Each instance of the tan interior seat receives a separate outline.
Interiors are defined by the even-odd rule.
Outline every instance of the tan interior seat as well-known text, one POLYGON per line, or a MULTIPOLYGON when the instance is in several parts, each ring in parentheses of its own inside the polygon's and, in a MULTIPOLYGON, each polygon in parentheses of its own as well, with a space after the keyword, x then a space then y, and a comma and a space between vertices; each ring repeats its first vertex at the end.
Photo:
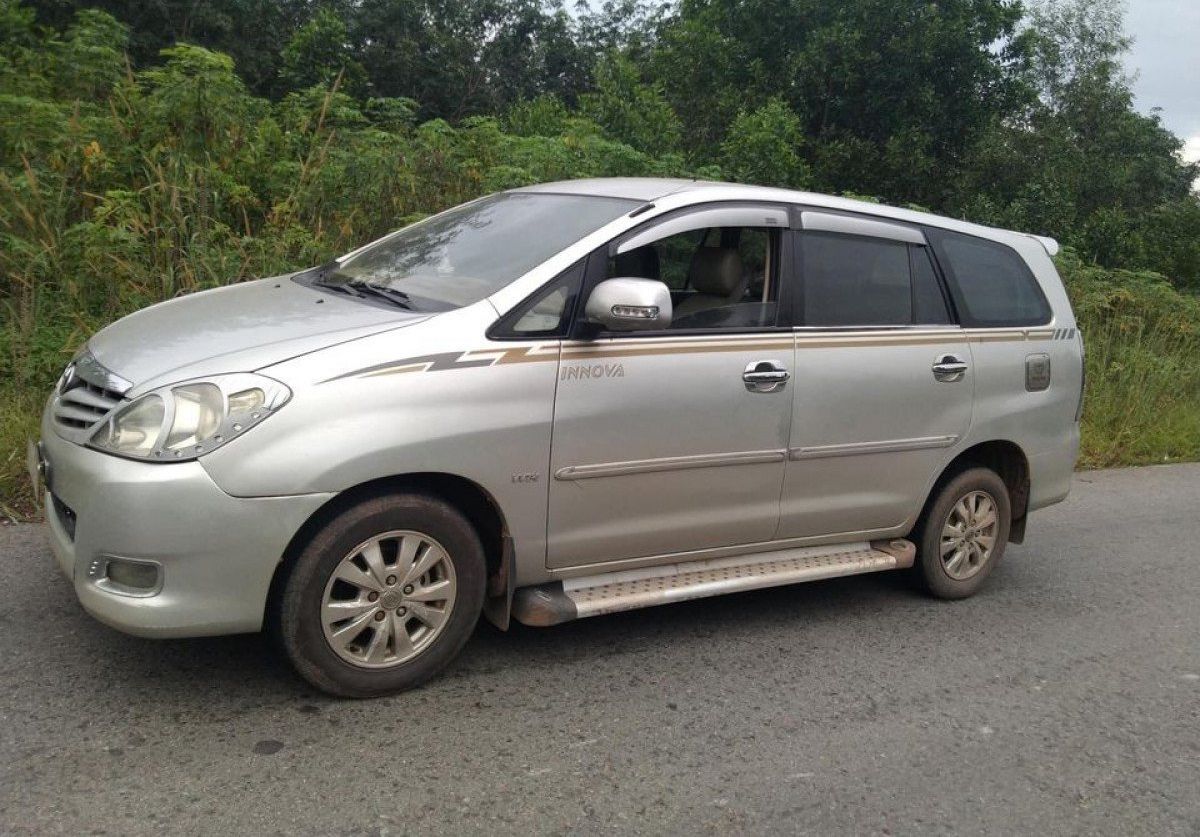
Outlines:
POLYGON ((745 293, 748 279, 744 274, 742 261, 736 248, 706 247, 697 248, 690 263, 688 284, 696 293, 682 300, 675 308, 675 316, 679 317, 740 302, 745 293))

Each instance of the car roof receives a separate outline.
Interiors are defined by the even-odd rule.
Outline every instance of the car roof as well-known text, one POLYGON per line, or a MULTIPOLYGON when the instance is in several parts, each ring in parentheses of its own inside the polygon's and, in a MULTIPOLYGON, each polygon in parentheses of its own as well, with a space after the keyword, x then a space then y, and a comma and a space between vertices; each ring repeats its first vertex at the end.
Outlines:
POLYGON ((611 178, 591 178, 550 182, 514 189, 514 192, 548 193, 620 198, 651 202, 673 195, 704 192, 703 198, 726 200, 767 200, 852 212, 954 230, 1000 240, 1013 236, 1019 236, 1036 239, 1052 257, 1059 251, 1058 243, 1052 238, 979 225, 926 212, 818 193, 715 181, 668 178, 615 177, 611 178))
POLYGON ((708 187, 733 185, 710 181, 667 178, 614 177, 610 178, 587 178, 543 183, 512 190, 518 192, 535 192, 621 198, 648 201, 657 200, 667 195, 708 187))

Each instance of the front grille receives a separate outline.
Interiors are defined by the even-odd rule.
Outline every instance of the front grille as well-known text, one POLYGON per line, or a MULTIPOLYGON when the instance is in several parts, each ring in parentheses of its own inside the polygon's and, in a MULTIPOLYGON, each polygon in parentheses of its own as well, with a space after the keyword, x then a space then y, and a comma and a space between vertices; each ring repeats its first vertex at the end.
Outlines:
POLYGON ((84 429, 92 426, 111 411, 121 400, 121 394, 77 379, 69 388, 61 392, 54 407, 54 419, 63 425, 75 429, 84 429))
POLYGON ((124 394, 133 385, 114 374, 97 362, 90 352, 85 352, 69 365, 60 380, 52 409, 53 418, 60 427, 67 431, 85 431, 94 426, 120 403, 124 394))

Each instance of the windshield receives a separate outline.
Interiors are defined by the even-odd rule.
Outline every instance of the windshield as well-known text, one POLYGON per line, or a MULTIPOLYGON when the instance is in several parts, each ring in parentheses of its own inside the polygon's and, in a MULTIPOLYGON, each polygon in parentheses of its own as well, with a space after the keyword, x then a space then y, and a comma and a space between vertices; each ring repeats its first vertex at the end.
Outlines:
POLYGON ((517 193, 499 193, 459 207, 394 233, 333 267, 319 279, 322 285, 365 291, 408 309, 438 310, 469 305, 493 293, 583 237, 640 205, 637 201, 593 196, 517 193))

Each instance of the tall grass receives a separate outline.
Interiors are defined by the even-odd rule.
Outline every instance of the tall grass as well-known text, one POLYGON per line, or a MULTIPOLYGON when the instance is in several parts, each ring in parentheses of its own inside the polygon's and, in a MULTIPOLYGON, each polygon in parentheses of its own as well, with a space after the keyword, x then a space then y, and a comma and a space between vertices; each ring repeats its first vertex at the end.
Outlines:
POLYGON ((1082 430, 1081 466, 1098 467, 1200 459, 1200 299, 1178 292, 1164 278, 1151 273, 1101 269, 1081 264, 1070 251, 1060 259, 1060 268, 1071 294, 1087 351, 1087 381, 1082 430))

